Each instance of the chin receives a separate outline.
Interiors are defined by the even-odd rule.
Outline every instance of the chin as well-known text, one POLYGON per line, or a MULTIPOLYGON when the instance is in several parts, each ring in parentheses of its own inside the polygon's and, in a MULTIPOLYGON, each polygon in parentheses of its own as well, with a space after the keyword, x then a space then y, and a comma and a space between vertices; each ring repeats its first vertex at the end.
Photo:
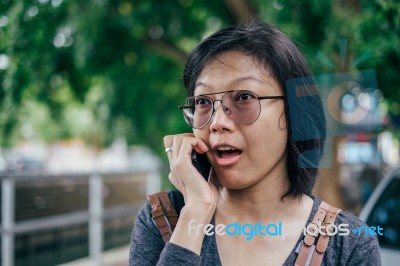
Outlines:
POLYGON ((222 176, 219 178, 218 178, 221 185, 226 188, 229 189, 238 190, 243 189, 249 186, 249 184, 244 182, 243 178, 242 178, 238 176, 234 176, 230 175, 231 176, 222 176))

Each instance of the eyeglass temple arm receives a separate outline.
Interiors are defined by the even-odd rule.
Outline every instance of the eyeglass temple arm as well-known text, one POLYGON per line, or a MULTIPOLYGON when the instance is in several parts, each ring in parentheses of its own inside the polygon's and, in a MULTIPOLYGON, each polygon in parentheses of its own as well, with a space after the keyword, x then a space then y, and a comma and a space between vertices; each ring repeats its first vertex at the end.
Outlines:
POLYGON ((286 97, 284 96, 264 96, 262 97, 258 97, 259 100, 268 99, 283 99, 286 97))
POLYGON ((193 109, 193 107, 191 106, 178 106, 178 109, 182 110, 183 109, 193 109))

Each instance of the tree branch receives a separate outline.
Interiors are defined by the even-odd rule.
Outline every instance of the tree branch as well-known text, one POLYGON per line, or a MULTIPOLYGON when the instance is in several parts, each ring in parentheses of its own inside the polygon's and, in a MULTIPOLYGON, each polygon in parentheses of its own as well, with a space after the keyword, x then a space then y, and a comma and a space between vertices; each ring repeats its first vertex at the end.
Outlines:
POLYGON ((258 19, 258 13, 254 7, 250 4, 249 0, 225 0, 227 7, 231 12, 236 22, 240 23, 244 23, 253 21, 258 19))
POLYGON ((187 54, 182 50, 172 45, 162 41, 163 40, 152 40, 150 39, 146 41, 146 43, 150 49, 161 55, 162 55, 174 61, 178 64, 181 65, 185 64, 185 63, 187 59, 187 54))

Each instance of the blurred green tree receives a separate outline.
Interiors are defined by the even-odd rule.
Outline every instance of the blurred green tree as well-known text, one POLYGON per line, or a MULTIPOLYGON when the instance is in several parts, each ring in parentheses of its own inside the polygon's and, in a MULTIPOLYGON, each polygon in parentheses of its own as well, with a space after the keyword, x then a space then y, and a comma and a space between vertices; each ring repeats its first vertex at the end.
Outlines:
POLYGON ((337 39, 341 37, 349 38, 352 45, 352 53, 355 57, 370 48, 375 56, 360 67, 376 68, 378 75, 379 87, 383 92, 393 113, 400 114, 399 70, 400 66, 400 6, 395 0, 381 0, 377 1, 357 0, 348 1, 336 0, 331 1, 305 0, 301 1, 285 0, 262 1, 258 0, 195 1, 191 0, 166 1, 146 0, 83 0, 22 0, 18 1, 0 0, 0 145, 9 145, 22 138, 37 137, 49 141, 57 138, 79 136, 98 146, 106 145, 116 137, 125 137, 128 142, 145 144, 158 152, 162 152, 162 137, 167 134, 189 131, 176 107, 180 104, 185 94, 181 81, 182 68, 188 52, 205 36, 218 29, 230 24, 251 19, 261 19, 276 24, 299 44, 317 73, 326 73, 327 69, 313 58, 319 50, 338 59, 337 39))

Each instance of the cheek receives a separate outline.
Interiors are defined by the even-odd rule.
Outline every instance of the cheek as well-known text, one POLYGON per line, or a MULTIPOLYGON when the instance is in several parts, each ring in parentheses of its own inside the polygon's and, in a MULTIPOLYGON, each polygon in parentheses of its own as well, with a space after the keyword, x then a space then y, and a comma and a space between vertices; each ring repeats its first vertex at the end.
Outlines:
POLYGON ((275 152, 280 153, 286 149, 287 141, 287 131, 285 115, 281 112, 274 112, 274 115, 270 114, 266 115, 260 115, 259 120, 260 120, 256 127, 253 130, 253 142, 259 147, 256 149, 263 149, 259 152, 264 152, 271 153, 275 152))
POLYGON ((277 123, 272 123, 274 124, 270 124, 267 128, 259 129, 256 136, 254 136, 254 140, 258 140, 259 144, 263 144, 264 148, 267 146, 267 151, 269 152, 276 148, 281 147, 284 149, 286 147, 287 137, 287 131, 286 129, 282 129, 277 123))

